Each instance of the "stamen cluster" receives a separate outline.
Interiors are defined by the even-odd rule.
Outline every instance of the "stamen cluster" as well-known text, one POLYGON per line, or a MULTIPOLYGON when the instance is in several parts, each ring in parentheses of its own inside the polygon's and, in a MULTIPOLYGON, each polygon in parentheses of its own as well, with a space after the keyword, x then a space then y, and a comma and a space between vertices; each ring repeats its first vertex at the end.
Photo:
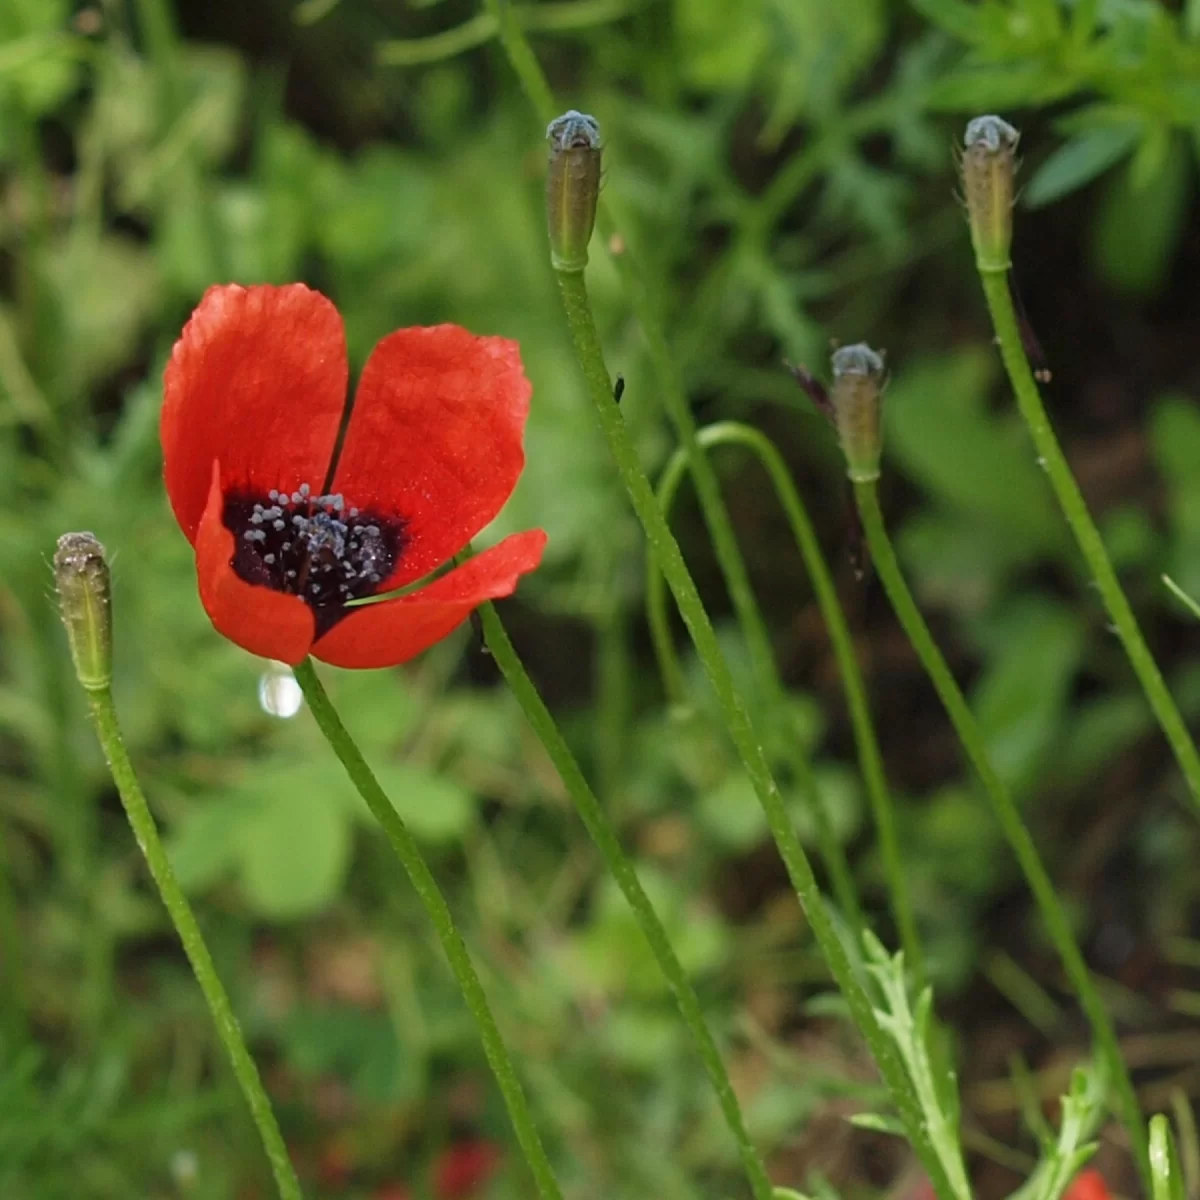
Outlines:
POLYGON ((347 506, 342 494, 314 495, 306 482, 290 494, 271 488, 264 503, 249 496, 232 494, 225 500, 224 523, 236 536, 233 568, 242 580, 298 596, 315 609, 344 605, 347 601, 369 596, 392 571, 404 543, 403 523, 391 517, 384 517, 347 506))

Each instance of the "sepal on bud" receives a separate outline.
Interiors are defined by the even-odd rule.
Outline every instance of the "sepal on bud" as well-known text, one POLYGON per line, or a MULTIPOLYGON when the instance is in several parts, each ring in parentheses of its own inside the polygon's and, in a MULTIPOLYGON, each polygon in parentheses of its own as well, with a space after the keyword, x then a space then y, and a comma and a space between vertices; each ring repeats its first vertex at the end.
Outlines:
POLYGON ((588 261, 588 246, 595 223, 601 175, 601 141, 599 124, 593 117, 572 110, 555 119, 546 129, 550 147, 547 186, 547 214, 552 264, 557 271, 583 271, 588 261))
POLYGON ((103 545, 90 533, 67 533, 59 538, 54 558, 54 570, 61 611, 78 680, 87 691, 107 689, 111 681, 111 579, 103 545))
POLYGON ((987 272, 1005 272, 1011 267, 1012 213, 1014 198, 1014 181, 1019 131, 998 116, 975 117, 966 127, 961 163, 964 197, 967 208, 972 241, 979 270, 987 272))

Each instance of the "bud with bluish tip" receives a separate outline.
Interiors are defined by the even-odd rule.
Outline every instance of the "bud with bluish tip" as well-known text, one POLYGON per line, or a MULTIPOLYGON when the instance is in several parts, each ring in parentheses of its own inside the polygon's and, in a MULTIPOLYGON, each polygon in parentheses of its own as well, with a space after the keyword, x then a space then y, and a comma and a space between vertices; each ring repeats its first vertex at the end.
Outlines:
POLYGON ((819 409, 834 425, 847 463, 847 475, 854 482, 871 482, 879 478, 881 450, 881 402, 885 367, 883 355, 862 342, 835 350, 831 360, 833 383, 829 391, 802 366, 790 368, 793 376, 819 409))
POLYGON ((883 356, 863 342, 837 349, 831 359, 833 381, 829 398, 840 443, 847 461, 847 475, 854 482, 871 482, 880 477, 882 391, 885 368, 883 356))
POLYGON ((1015 155, 1019 139, 1018 131, 998 116, 975 117, 966 127, 961 163, 964 197, 967 207, 972 241, 978 268, 985 272, 1005 272, 1011 267, 1012 213, 1014 198, 1015 155))
POLYGON ((572 110, 552 121, 546 131, 550 147, 547 187, 547 213, 552 264, 557 271, 582 272, 588 263, 588 246, 595 223, 601 173, 601 145, 599 124, 590 116, 572 110))
POLYGON ((77 676, 81 685, 91 692, 105 689, 111 684, 111 590, 109 569, 102 544, 90 533, 67 533, 59 538, 54 558, 54 570, 61 611, 77 676))

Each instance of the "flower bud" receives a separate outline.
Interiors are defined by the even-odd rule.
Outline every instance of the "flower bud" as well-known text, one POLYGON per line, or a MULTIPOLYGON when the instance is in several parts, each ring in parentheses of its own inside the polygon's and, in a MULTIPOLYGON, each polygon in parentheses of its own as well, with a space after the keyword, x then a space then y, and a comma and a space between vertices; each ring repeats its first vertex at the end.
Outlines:
POLYGON ((111 609, 110 574, 103 547, 92 533, 67 533, 59 538, 54 558, 54 569, 61 611, 78 680, 85 689, 91 691, 107 689, 111 681, 111 609))
POLYGON ((833 355, 831 361, 833 380, 829 396, 839 440, 847 461, 847 475, 854 482, 868 482, 878 479, 880 472, 881 442, 881 396, 885 367, 883 357, 864 343, 839 348, 833 355))
POLYGON ((550 149, 547 185, 547 212, 552 264, 557 271, 581 272, 588 263, 588 246, 595 223, 601 172, 601 146, 599 125, 593 117, 572 110, 552 121, 547 130, 550 149))
POLYGON ((1015 128, 997 116, 981 116, 970 121, 966 127, 961 164, 964 194, 977 265, 982 272, 1004 272, 1011 266, 1012 214, 1014 194, 1015 154, 1020 135, 1015 128))

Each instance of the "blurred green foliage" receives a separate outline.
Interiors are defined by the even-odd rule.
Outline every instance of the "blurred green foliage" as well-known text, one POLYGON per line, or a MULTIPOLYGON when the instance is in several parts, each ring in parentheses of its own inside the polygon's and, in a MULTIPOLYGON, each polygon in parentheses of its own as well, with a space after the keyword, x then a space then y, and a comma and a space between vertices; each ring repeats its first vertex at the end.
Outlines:
MULTIPOLYGON (((287 679, 214 635, 197 600, 190 555, 162 495, 157 430, 160 368, 190 309, 210 282, 308 280, 340 305, 355 368, 391 328, 447 320, 518 338, 536 391, 522 485, 490 535, 541 525, 551 534, 548 562, 509 609, 517 639, 630 848, 720 1031, 752 1124, 781 1182, 821 1192, 823 1171, 851 1191, 880 1181, 854 1164, 874 1135, 837 1125, 845 1153, 816 1154, 809 1130, 875 1102, 860 1056, 836 1020, 804 1011, 825 980, 765 839, 760 815, 693 670, 687 709, 666 712, 642 627, 639 539, 582 401, 543 244, 540 134, 479 13, 457 1, 263 3, 254 22, 233 3, 3 0, 0 20, 0 721, 0 1195, 13 1199, 265 1196, 262 1163, 187 970, 150 892, 76 695, 49 595, 48 554, 64 529, 92 528, 114 553, 118 699, 132 749, 315 1196, 431 1195, 439 1155, 463 1137, 509 1138, 473 1032, 410 894, 305 713, 281 720, 264 703, 287 679)), ((770 430, 795 466, 835 562, 844 556, 843 494, 831 441, 778 363, 821 360, 831 335, 892 346, 886 461, 903 555, 970 688, 997 762, 1056 860, 1077 836, 1102 864, 1120 852, 1139 902, 1115 924, 1129 938, 1189 933, 1195 845, 1172 774, 1000 384, 951 191, 957 117, 997 106, 1026 125, 1030 167, 1015 255, 1048 206, 1074 205, 1072 263, 1093 307, 1172 295, 1172 268, 1187 246, 1200 122, 1200 3, 1176 12, 1151 0, 918 0, 911 8, 864 0, 572 0, 519 6, 564 104, 595 111, 607 133, 607 193, 646 272, 688 391, 701 417, 745 416, 770 430)), ((737 1187, 734 1154, 653 964, 515 706, 463 632, 408 670, 331 677, 334 697, 450 892, 573 1196, 727 1196, 737 1187)), ((923 681, 869 593, 845 576, 903 820, 906 849, 941 998, 975 986, 1015 879, 923 681)), ((1200 672, 1184 615, 1159 588, 1161 571, 1200 595, 1200 420, 1191 394, 1125 391, 1102 433, 1136 448, 1140 469, 1104 491, 1104 462, 1083 479, 1101 493, 1104 533, 1190 714, 1200 712, 1200 672)), ((785 731, 804 742, 873 912, 882 915, 879 873, 822 633, 780 514, 735 455, 721 470, 791 689, 785 731)), ((650 466, 671 450, 644 347, 611 264, 597 252, 590 278, 611 362, 630 382, 623 407, 650 466)), ((694 514, 681 504, 680 529, 718 613, 725 606, 694 514)), ((483 1196, 527 1196, 521 1164, 508 1154, 483 1196)), ((1002 941, 1037 973, 1038 931, 1022 918, 1002 941)), ((1084 457, 1103 450, 1076 406, 1067 444, 1084 457)), ((1068 378, 1086 379, 1087 354, 1053 337, 1068 378)), ((766 704, 731 628, 726 640, 756 704, 766 704)), ((1080 905, 1085 938, 1115 919, 1086 905, 1080 905)))

